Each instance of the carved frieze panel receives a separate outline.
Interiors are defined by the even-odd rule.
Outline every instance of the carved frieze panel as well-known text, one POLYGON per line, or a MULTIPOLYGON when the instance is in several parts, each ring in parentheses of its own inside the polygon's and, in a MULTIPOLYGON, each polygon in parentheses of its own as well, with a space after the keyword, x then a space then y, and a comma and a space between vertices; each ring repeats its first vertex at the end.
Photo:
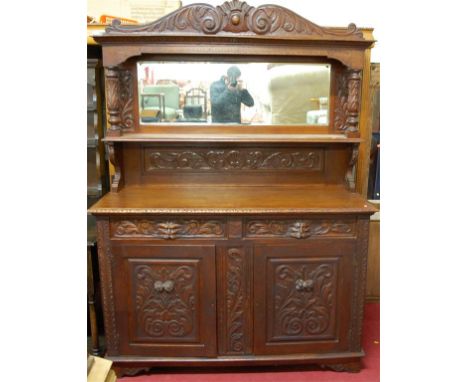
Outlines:
POLYGON ((137 26, 122 26, 119 20, 115 20, 110 27, 105 28, 107 33, 165 33, 169 34, 184 33, 201 33, 210 35, 230 33, 241 33, 245 35, 263 35, 267 34, 279 36, 284 35, 305 35, 321 37, 336 38, 363 41, 362 31, 358 30, 354 24, 350 24, 347 28, 333 29, 320 26, 281 6, 267 4, 256 7, 251 6, 242 0, 225 1, 222 5, 214 7, 208 4, 192 4, 181 8, 160 19, 145 25, 137 26))
POLYGON ((270 261, 270 269, 272 273, 269 277, 273 278, 273 288, 270 302, 273 306, 272 312, 273 316, 269 321, 270 327, 268 331, 271 340, 283 340, 299 338, 302 340, 313 339, 319 336, 334 336, 334 328, 336 304, 337 265, 336 261, 325 263, 319 260, 292 261, 275 259, 270 261))
POLYGON ((198 286, 198 260, 183 263, 140 264, 134 266, 132 270, 134 297, 133 295, 134 310, 137 323, 137 337, 143 338, 147 337, 155 338, 159 341, 179 339, 188 340, 196 340, 198 336, 197 307, 199 303, 198 286))
POLYGON ((314 237, 326 237, 330 236, 335 237, 354 237, 356 233, 356 220, 342 220, 338 221, 330 220, 310 220, 306 219, 296 220, 291 219, 283 220, 265 220, 257 219, 255 220, 247 220, 245 226, 245 237, 257 238, 266 237, 292 238, 297 239, 306 239, 314 237))
POLYGON ((266 148, 215 149, 211 148, 201 149, 164 149, 146 148, 144 156, 144 168, 145 172, 153 172, 165 170, 187 170, 210 171, 225 171, 246 170, 257 171, 280 170, 302 170, 319 171, 323 170, 324 156, 324 149, 288 149, 266 148))
POLYGON ((148 237, 169 240, 184 238, 223 238, 226 234, 226 223, 224 220, 202 219, 137 219, 120 220, 116 220, 111 223, 111 237, 116 238, 140 238, 148 237))

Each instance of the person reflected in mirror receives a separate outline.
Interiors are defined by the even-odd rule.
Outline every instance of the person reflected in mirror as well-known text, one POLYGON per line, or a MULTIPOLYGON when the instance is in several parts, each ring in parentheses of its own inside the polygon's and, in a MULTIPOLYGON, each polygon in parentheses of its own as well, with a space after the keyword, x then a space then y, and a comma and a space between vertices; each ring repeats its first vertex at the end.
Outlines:
POLYGON ((244 90, 242 82, 240 79, 241 73, 240 69, 236 66, 231 66, 227 71, 227 75, 223 75, 220 80, 213 82, 210 87, 210 96, 211 104, 212 122, 223 123, 241 123, 241 103, 251 108, 254 104, 254 100, 246 88, 244 90))

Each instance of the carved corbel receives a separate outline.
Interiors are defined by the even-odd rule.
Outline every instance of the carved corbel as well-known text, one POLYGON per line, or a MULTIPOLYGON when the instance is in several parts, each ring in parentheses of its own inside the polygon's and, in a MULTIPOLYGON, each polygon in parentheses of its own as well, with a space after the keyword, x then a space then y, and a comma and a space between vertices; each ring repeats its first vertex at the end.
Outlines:
POLYGON ((347 110, 346 127, 345 129, 347 132, 354 133, 358 132, 359 114, 360 99, 361 77, 361 70, 349 69, 346 71, 347 87, 348 92, 347 103, 347 110))
POLYGON ((105 69, 106 91, 106 96, 107 108, 109 116, 108 120, 109 122, 108 136, 120 136, 123 131, 133 131, 134 125, 132 109, 133 103, 133 76, 130 70, 120 68, 116 66, 110 66, 105 69))
POLYGON ((355 144, 353 147, 351 156, 346 173, 345 178, 346 185, 348 189, 349 190, 354 192, 356 189, 356 165, 358 157, 359 149, 359 145, 355 144))
POLYGON ((120 191, 123 186, 123 182, 121 166, 121 159, 119 150, 115 151, 114 142, 107 142, 108 153, 110 161, 114 167, 114 174, 112 180, 111 188, 111 192, 116 192, 120 191))

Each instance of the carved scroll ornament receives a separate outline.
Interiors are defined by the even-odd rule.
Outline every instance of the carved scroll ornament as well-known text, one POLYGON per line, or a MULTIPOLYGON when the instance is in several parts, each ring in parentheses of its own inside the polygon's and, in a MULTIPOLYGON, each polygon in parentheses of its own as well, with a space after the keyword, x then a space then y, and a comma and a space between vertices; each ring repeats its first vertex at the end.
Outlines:
POLYGON ((170 338, 177 337, 185 337, 192 334, 194 326, 196 303, 196 280, 195 275, 196 269, 192 266, 187 265, 179 266, 160 266, 156 268, 145 265, 139 265, 134 272, 136 283, 135 291, 136 312, 140 328, 147 335, 154 337, 170 338))
POLYGON ((331 38, 335 37, 356 40, 363 40, 363 34, 354 24, 350 24, 347 29, 336 29, 321 27, 285 8, 275 5, 262 5, 258 7, 249 6, 245 1, 234 0, 225 2, 221 5, 215 7, 208 4, 193 4, 185 6, 156 21, 140 26, 122 26, 120 20, 114 20, 111 26, 105 29, 107 33, 182 33, 201 33, 211 35, 217 34, 221 32, 240 33, 244 35, 263 35, 267 34, 278 35, 312 35, 331 38))
POLYGON ((335 288, 336 270, 332 264, 324 264, 314 267, 308 264, 295 265, 291 264, 279 265, 275 270, 275 297, 274 332, 276 336, 312 336, 324 333, 329 329, 333 313, 333 304, 336 292, 335 288))

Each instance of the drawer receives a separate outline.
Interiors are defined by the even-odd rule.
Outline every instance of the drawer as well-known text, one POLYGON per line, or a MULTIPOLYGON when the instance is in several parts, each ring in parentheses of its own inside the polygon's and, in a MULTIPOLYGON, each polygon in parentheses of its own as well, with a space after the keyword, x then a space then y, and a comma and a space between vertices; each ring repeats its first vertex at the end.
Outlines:
POLYGON ((233 217, 229 218, 220 216, 206 217, 194 216, 185 216, 181 217, 167 216, 153 217, 128 217, 110 218, 110 239, 152 239, 163 240, 198 239, 224 239, 233 238, 260 239, 279 239, 306 240, 322 238, 356 238, 357 230, 357 222, 355 217, 338 217, 334 218, 326 217, 267 217, 233 217))
POLYGON ((214 217, 166 217, 137 217, 111 218, 110 223, 110 235, 111 239, 157 239, 164 240, 187 239, 222 239, 227 237, 226 222, 226 218, 214 217))
POLYGON ((331 217, 321 218, 294 217, 282 218, 265 218, 245 218, 243 224, 243 236, 246 238, 256 239, 267 238, 302 239, 329 238, 356 238, 356 218, 345 217, 329 218, 331 217))

